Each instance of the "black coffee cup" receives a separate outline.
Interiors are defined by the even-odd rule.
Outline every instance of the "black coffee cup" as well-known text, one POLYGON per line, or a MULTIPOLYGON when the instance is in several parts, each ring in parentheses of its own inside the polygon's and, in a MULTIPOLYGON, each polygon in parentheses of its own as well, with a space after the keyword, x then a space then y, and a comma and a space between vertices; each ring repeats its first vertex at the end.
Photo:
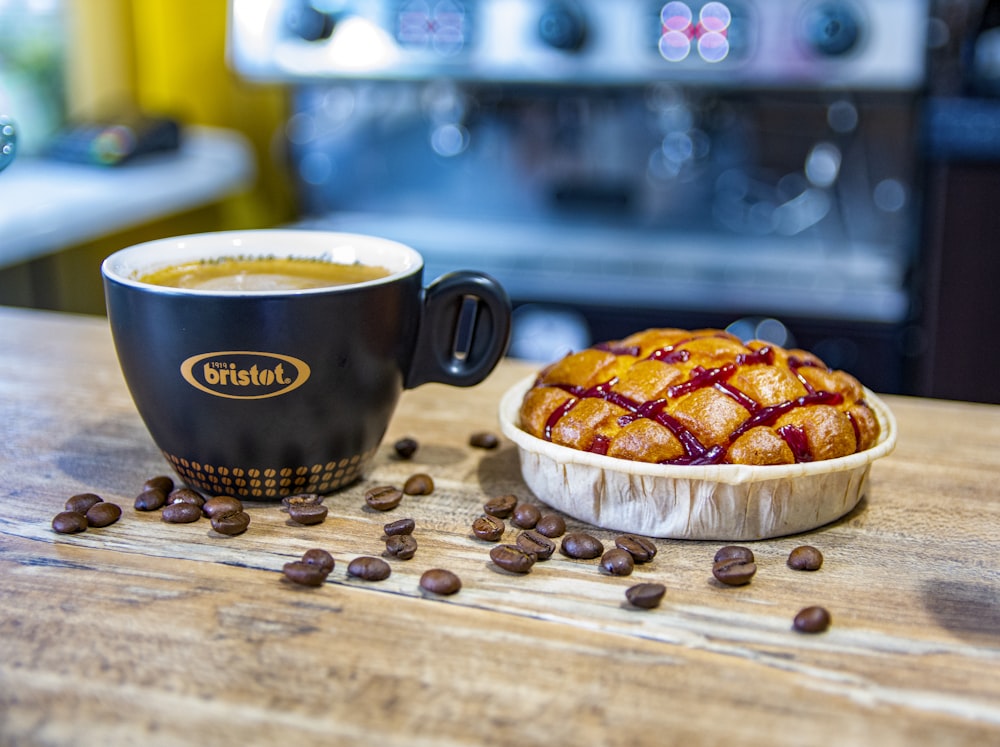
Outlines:
POLYGON ((510 335, 510 303, 501 285, 485 274, 465 271, 448 274, 423 287, 423 259, 410 247, 378 237, 305 230, 255 230, 211 233, 157 240, 122 249, 106 259, 102 266, 109 321, 124 377, 142 419, 169 463, 187 485, 205 493, 234 495, 248 500, 269 500, 303 492, 328 493, 361 478, 380 444, 402 391, 429 382, 469 387, 485 379, 505 353, 510 335), (192 290, 151 284, 139 279, 154 269, 195 261, 258 256, 294 256, 385 267, 389 276, 351 284, 301 290, 236 291, 192 290))

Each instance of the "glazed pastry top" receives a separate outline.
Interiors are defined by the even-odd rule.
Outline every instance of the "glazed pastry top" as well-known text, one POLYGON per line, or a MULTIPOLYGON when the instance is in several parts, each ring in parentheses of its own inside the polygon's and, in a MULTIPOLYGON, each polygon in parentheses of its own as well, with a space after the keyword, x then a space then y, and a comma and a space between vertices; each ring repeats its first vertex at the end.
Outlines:
POLYGON ((729 463, 755 465, 785 464, 830 459, 869 449, 877 441, 881 427, 864 399, 864 390, 858 380, 846 372, 830 370, 816 355, 760 341, 743 342, 723 330, 652 329, 573 353, 543 369, 521 403, 521 427, 532 435, 570 447, 634 461, 677 464, 729 463))

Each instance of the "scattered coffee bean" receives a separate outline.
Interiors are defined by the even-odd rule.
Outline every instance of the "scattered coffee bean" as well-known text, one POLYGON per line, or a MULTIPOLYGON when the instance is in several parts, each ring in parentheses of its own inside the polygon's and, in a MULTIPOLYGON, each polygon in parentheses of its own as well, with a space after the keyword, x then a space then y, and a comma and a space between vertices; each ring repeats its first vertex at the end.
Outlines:
POLYGON ((651 609, 657 607, 660 603, 665 594, 666 588, 663 584, 655 583, 640 583, 628 588, 625 593, 626 598, 631 605, 643 609, 651 609))
POLYGON ((300 585, 317 587, 322 585, 330 573, 324 567, 315 564, 302 561, 295 561, 284 564, 283 568, 283 572, 286 578, 292 582, 300 585))
POLYGON ((386 549, 386 553, 391 556, 403 560, 408 560, 414 557, 417 550, 417 541, 412 535, 406 534, 388 536, 385 543, 386 549))
POLYGON ((380 558, 368 556, 362 556, 354 559, 350 562, 347 568, 347 573, 366 581, 380 581, 389 577, 391 573, 391 567, 387 562, 380 558))
POLYGON ((601 558, 601 567, 610 574, 616 576, 626 576, 631 574, 634 570, 635 562, 632 555, 628 552, 620 548, 616 547, 605 552, 601 558))
POLYGON ((557 538, 562 536, 566 531, 566 527, 565 520, 560 516, 556 514, 546 514, 539 519, 534 528, 538 532, 544 536, 550 538, 557 538))
POLYGON ((64 511, 55 515, 52 521, 52 527, 55 532, 63 534, 77 533, 85 531, 88 527, 88 523, 85 515, 76 511, 64 511))
POLYGON ((445 569, 436 568, 425 571, 422 575, 419 582, 420 587, 425 590, 432 593, 442 595, 450 595, 459 591, 462 585, 459 577, 452 572, 445 569))
POLYGON ((826 631, 829 627, 831 623, 831 618, 829 612, 824 608, 820 606, 811 606, 801 610, 795 617, 793 621, 793 628, 797 631, 807 633, 818 633, 826 631))
POLYGON ((289 518, 296 523, 304 525, 314 525, 322 523, 326 518, 328 514, 328 510, 326 506, 319 504, 293 504, 288 507, 289 518))
POLYGON ((215 496, 207 500, 202 507, 202 511, 205 516, 209 518, 213 518, 232 513, 238 513, 243 511, 243 504, 239 499, 233 496, 215 496))
POLYGON ((166 495, 162 490, 153 488, 147 488, 136 497, 134 503, 134 508, 139 511, 154 511, 158 510, 164 506, 166 502, 166 495))
POLYGON ((756 573, 757 567, 753 561, 747 561, 739 557, 723 559, 714 563, 712 573, 719 582, 729 586, 739 586, 748 584, 756 573))
POLYGON ((218 533, 230 536, 235 536, 243 533, 248 529, 250 522, 250 515, 244 511, 237 511, 239 512, 228 513, 212 516, 210 521, 213 529, 218 533))
POLYGON ((616 547, 626 551, 630 554, 636 564, 650 563, 657 553, 656 545, 649 539, 645 537, 631 534, 627 534, 616 537, 615 542, 616 547))
POLYGON ((101 497, 92 493, 81 493, 73 496, 66 501, 65 506, 65 511, 76 512, 82 514, 86 514, 89 509, 95 505, 104 501, 101 497))
POLYGON ((191 523, 199 520, 202 516, 202 511, 200 506, 182 501, 180 502, 166 505, 163 509, 161 515, 162 520, 168 523, 191 523))
POLYGON ((518 504, 518 496, 511 494, 504 495, 493 497, 484 504, 483 509, 486 514, 502 519, 506 519, 510 517, 518 504))
POLYGON ((516 506, 512 514, 511 522, 520 529, 533 529, 536 525, 541 516, 541 510, 536 506, 529 503, 521 503, 516 506))
POLYGON ((335 567, 335 560, 329 552, 320 548, 313 548, 305 552, 301 559, 302 562, 318 566, 325 569, 328 574, 333 571, 335 567))
POLYGON ((150 478, 146 480, 143 486, 143 490, 160 490, 166 495, 173 491, 175 486, 173 479, 168 476, 163 475, 150 478))
POLYGON ((400 503, 403 497, 402 491, 395 487, 390 485, 384 485, 371 488, 365 494, 365 500, 367 505, 374 510, 381 511, 387 511, 396 508, 400 503))
POLYGON ((490 552, 491 559, 495 565, 509 572, 524 574, 529 572, 538 558, 533 553, 527 552, 517 545, 504 544, 493 547, 490 552))
POLYGON ((518 535, 516 542, 517 546, 521 549, 536 556, 537 560, 541 561, 548 560, 552 555, 556 548, 555 542, 534 530, 526 530, 518 535))
POLYGON ((749 548, 743 546, 729 545, 721 548, 715 553, 714 562, 718 562, 724 560, 737 559, 745 562, 752 563, 756 560, 753 551, 749 548))
POLYGON ((205 502, 204 497, 194 490, 187 488, 176 488, 167 495, 167 504, 187 503, 195 506, 201 509, 205 502))
POLYGON ((414 438, 406 437, 396 441, 394 445, 395 452, 400 459, 409 460, 416 452, 419 447, 418 443, 414 438))
POLYGON ((472 530, 476 537, 483 540, 496 542, 501 538, 505 530, 505 525, 502 519, 488 514, 484 514, 477 518, 472 525, 472 530))
POLYGON ((561 543, 560 552, 565 556, 576 559, 591 559, 599 557, 604 553, 604 547, 600 540, 589 534, 582 532, 574 532, 564 536, 561 543))
POLYGON ((499 444, 499 439, 495 433, 485 431, 472 434, 469 439, 469 444, 474 447, 488 450, 497 448, 499 444))
POLYGON ((116 504, 102 501, 95 504, 86 512, 85 516, 87 520, 88 526, 98 528, 105 527, 117 522, 122 513, 121 507, 116 504))
POLYGON ((383 526, 383 531, 386 536, 412 534, 415 529, 415 520, 411 518, 406 518, 388 523, 383 526))
POLYGON ((816 547, 806 545, 794 548, 789 555, 787 561, 787 565, 794 570, 816 571, 823 565, 823 555, 816 547))
POLYGON ((423 495, 428 495, 432 493, 434 489, 434 484, 433 480, 429 475, 422 473, 412 475, 404 482, 403 492, 407 495, 412 495, 416 496, 423 495))
POLYGON ((282 503, 286 509, 294 505, 317 505, 323 503, 324 497, 315 493, 301 493, 282 497, 282 503))

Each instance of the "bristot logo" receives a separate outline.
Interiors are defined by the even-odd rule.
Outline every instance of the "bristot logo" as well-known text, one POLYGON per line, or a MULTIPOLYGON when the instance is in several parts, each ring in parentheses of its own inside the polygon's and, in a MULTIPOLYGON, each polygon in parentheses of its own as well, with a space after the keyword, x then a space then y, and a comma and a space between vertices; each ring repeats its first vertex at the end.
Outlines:
POLYGON ((301 386, 310 376, 310 368, 304 361, 290 356, 267 352, 245 351, 220 351, 200 354, 190 357, 181 364, 180 370, 183 377, 192 386, 215 396, 237 399, 259 399, 283 395, 301 386))

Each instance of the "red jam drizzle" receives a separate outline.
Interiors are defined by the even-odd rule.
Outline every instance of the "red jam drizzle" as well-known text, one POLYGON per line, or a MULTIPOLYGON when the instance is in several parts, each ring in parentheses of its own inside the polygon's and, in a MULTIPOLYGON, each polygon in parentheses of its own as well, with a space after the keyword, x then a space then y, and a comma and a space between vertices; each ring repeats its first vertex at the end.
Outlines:
POLYGON ((796 356, 789 356, 787 363, 789 368, 796 376, 809 393, 814 393, 816 390, 798 370, 804 367, 819 368, 823 368, 814 361, 804 360, 796 356))
POLYGON ((835 405, 839 404, 844 400, 839 392, 827 392, 823 391, 807 394, 792 400, 759 409, 754 413, 733 432, 732 437, 736 438, 752 428, 767 425, 772 425, 780 416, 800 407, 822 404, 835 405))
POLYGON ((787 424, 777 429, 778 434, 783 438, 790 448, 796 463, 812 461, 812 456, 808 448, 808 442, 806 433, 804 429, 795 425, 787 424))
MULTIPOLYGON (((561 389, 572 395, 551 413, 544 427, 544 438, 551 442, 553 427, 584 398, 600 398, 628 411, 616 421, 622 427, 641 418, 651 419, 668 429, 684 447, 685 455, 661 463, 691 465, 721 463, 727 450, 721 445, 709 447, 701 443, 695 434, 665 410, 668 401, 706 387, 712 387, 732 398, 751 414, 730 436, 730 444, 744 433, 755 427, 772 425, 783 415, 797 408, 821 404, 838 405, 844 400, 839 392, 818 391, 798 372, 801 367, 820 367, 818 363, 793 356, 788 357, 788 366, 807 390, 807 394, 792 400, 764 407, 727 381, 743 365, 774 364, 774 349, 765 345, 758 350, 737 355, 735 362, 711 369, 695 366, 688 381, 668 387, 667 398, 639 403, 612 389, 618 381, 617 377, 588 388, 566 384, 547 384, 561 389)), ((776 430, 792 451, 796 462, 812 461, 805 429, 794 425, 784 425, 776 430)), ((653 351, 646 359, 670 363, 686 362, 690 357, 690 352, 677 347, 696 338, 689 338, 670 346, 653 351)), ((639 356, 639 346, 625 346, 602 342, 593 348, 619 355, 639 356)), ((599 433, 586 450, 606 455, 611 439, 599 433)), ((858 426, 848 412, 859 445, 861 441, 858 426)))
POLYGON ((588 449, 588 451, 602 455, 606 455, 611 442, 610 438, 601 434, 597 434, 588 449))
POLYGON ((629 346, 607 342, 594 345, 593 349, 605 352, 609 352, 619 356, 626 355, 636 357, 640 354, 641 350, 639 346, 629 346))
POLYGON ((730 363, 718 368, 710 369, 705 369, 699 366, 692 369, 692 377, 685 382, 668 387, 667 394, 669 398, 677 398, 703 388, 725 381, 735 373, 737 365, 730 363))
POLYGON ((690 356, 690 352, 683 349, 677 350, 675 345, 667 348, 659 349, 647 356, 646 360, 660 361, 669 364, 681 363, 689 360, 690 356))
POLYGON ((552 430, 559 420, 573 408, 580 400, 578 397, 571 397, 564 402, 558 407, 553 410, 548 419, 544 428, 544 438, 548 441, 552 441, 552 430))
POLYGON ((752 413, 756 411, 760 406, 757 402, 740 390, 728 382, 719 382, 715 384, 715 388, 733 399, 745 409, 752 413))

